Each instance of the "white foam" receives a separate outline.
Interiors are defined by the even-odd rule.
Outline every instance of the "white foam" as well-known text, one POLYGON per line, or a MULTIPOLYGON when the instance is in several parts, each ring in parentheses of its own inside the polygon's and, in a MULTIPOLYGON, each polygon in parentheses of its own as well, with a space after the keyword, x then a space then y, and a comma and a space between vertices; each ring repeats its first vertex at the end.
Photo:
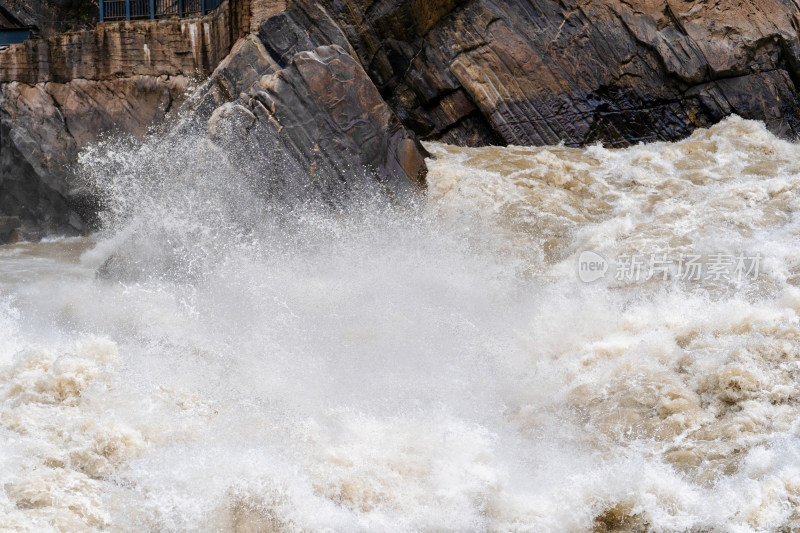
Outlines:
POLYGON ((188 140, 172 153, 169 146, 101 147, 84 155, 83 162, 107 201, 106 229, 80 259, 66 240, 12 258, 23 264, 47 254, 65 267, 0 278, 0 402, 0 528, 23 530, 192 530, 473 531, 692 530, 761 531, 797 528, 800 483, 797 397, 800 366, 797 219, 800 147, 776 139, 759 124, 733 118, 679 143, 659 143, 626 149, 510 148, 465 149, 432 144, 429 202, 403 210, 375 200, 338 212, 301 208, 279 217, 234 174, 223 156, 201 141, 188 140), (758 252, 764 254, 763 276, 739 283, 661 281, 580 283, 574 261, 587 248, 611 258, 625 253, 758 252))

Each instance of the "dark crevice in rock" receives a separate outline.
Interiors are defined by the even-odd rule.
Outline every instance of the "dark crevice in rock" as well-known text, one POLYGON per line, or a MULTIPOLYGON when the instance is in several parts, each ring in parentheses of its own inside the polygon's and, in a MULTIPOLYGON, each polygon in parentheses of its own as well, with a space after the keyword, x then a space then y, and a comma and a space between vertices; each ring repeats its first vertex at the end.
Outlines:
POLYGON ((456 121, 439 131, 433 136, 423 140, 433 140, 463 146, 504 146, 507 144, 500 135, 496 133, 486 121, 480 111, 476 109, 470 113, 461 117, 456 121))

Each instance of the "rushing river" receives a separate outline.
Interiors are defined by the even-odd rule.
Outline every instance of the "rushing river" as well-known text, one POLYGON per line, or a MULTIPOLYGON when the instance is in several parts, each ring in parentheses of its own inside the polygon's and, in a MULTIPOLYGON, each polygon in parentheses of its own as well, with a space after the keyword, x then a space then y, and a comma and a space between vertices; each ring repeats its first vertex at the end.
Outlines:
POLYGON ((0 530, 32 531, 617 531, 788 531, 800 528, 800 148, 772 136, 758 123, 731 118, 682 142, 649 144, 626 149, 545 147, 465 149, 433 144, 428 193, 402 208, 371 194, 338 211, 299 204, 286 212, 249 192, 220 157, 200 142, 161 155, 146 146, 129 152, 107 148, 84 155, 86 173, 106 199, 105 229, 91 237, 0 247, 0 530), (137 173, 143 157, 148 160, 147 177, 137 173))

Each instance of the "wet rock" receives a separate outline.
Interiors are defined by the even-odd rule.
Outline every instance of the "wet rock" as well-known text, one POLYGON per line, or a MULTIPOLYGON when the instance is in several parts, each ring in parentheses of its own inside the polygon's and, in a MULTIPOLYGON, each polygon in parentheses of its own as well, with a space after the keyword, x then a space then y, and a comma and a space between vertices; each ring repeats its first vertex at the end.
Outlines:
POLYGON ((405 124, 424 138, 469 145, 504 143, 522 145, 606 143, 619 146, 643 141, 676 140, 733 113, 766 122, 772 131, 790 138, 800 133, 800 117, 797 82, 800 78, 799 6, 790 0, 760 0, 743 4, 732 0, 710 3, 644 0, 626 1, 613 0, 552 2, 548 0, 475 0, 467 2, 422 0, 370 1, 343 0, 331 1, 293 0, 283 13, 263 22, 260 36, 276 49, 289 41, 283 32, 269 31, 278 26, 307 28, 307 37, 292 41, 293 50, 341 41, 333 31, 308 26, 310 20, 335 20, 378 89, 405 124))
MULTIPOLYGON (((295 53, 285 62, 287 67, 276 70, 280 65, 266 60, 247 63, 264 65, 265 74, 234 102, 222 106, 215 111, 208 123, 209 132, 217 142, 259 148, 269 153, 283 165, 282 172, 272 171, 272 175, 290 174, 292 183, 281 185, 310 196, 328 200, 336 196, 342 188, 372 181, 397 198, 405 196, 424 183, 425 167, 423 150, 414 137, 405 129, 381 96, 359 63, 341 47, 333 45, 295 53)), ((256 46, 244 46, 238 49, 245 54, 265 53, 266 49, 256 46)))
POLYGON ((181 77, 171 78, 136 77, 102 81, 76 80, 69 83, 40 83, 33 85, 18 83, 0 84, 0 215, 19 217, 26 225, 43 233, 77 234, 84 231, 92 215, 81 208, 90 201, 82 197, 73 172, 79 149, 107 134, 144 135, 149 128, 164 119, 165 114, 176 101, 181 102, 189 80, 181 77))
MULTIPOLYGON (((97 203, 75 180, 74 170, 79 150, 107 135, 142 137, 182 103, 193 78, 209 74, 225 56, 240 33, 238 18, 231 16, 232 4, 239 0, 228 0, 212 13, 202 18, 107 23, 95 29, 54 34, 44 27, 40 28, 44 37, 0 50, 0 216, 19 216, 24 226, 42 234, 72 234, 85 231, 95 219, 97 203)), ((5 2, 5 7, 23 15, 42 3, 29 0, 5 2)))
POLYGON ((731 114, 765 121, 770 130, 787 138, 800 135, 800 5, 791 0, 722 1, 711 3, 645 0, 567 0, 559 3, 546 0, 231 0, 204 21, 120 22, 85 31, 59 34, 0 52, 0 215, 18 216, 47 231, 79 231, 74 220, 91 218, 91 199, 77 199, 66 170, 80 148, 110 129, 140 135, 182 100, 180 85, 193 73, 212 74, 184 109, 183 125, 197 129, 200 125, 245 161, 267 157, 297 187, 321 192, 348 180, 379 182, 395 193, 420 181, 425 172, 418 137, 464 145, 511 144, 523 145, 604 143, 617 147, 639 142, 680 139, 731 114), (252 31, 223 59, 232 42, 248 30, 252 31))
POLYGON ((206 122, 217 108, 236 99, 250 88, 265 74, 275 72, 281 68, 271 57, 257 36, 251 34, 236 42, 230 52, 216 68, 209 78, 188 98, 181 113, 183 123, 176 125, 176 132, 187 129, 206 122))

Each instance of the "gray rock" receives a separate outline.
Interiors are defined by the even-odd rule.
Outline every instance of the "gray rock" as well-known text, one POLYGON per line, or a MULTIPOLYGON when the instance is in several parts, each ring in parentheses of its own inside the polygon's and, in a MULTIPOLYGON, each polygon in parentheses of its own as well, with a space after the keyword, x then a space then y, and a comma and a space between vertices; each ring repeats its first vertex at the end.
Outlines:
MULTIPOLYGON (((423 150, 417 141, 402 125, 380 95, 358 62, 339 46, 321 46, 314 50, 295 53, 284 68, 277 70, 278 64, 256 57, 267 52, 256 44, 236 48, 238 53, 251 57, 250 62, 239 58, 226 64, 226 73, 234 65, 263 65, 265 74, 234 102, 223 105, 214 112, 208 123, 209 132, 217 142, 234 150, 244 148, 270 154, 271 161, 260 160, 267 168, 263 174, 272 176, 273 182, 262 184, 273 195, 287 195, 299 198, 308 197, 331 201, 345 189, 373 184, 397 198, 407 197, 414 189, 424 185, 425 166, 423 150)), ((254 161, 244 153, 234 159, 242 161, 254 161)))
POLYGON ((26 226, 42 234, 54 233, 71 235, 83 232, 92 218, 94 207, 93 199, 84 197, 74 174, 76 158, 80 148, 98 139, 104 134, 144 135, 150 127, 164 119, 165 112, 185 93, 188 80, 184 78, 154 78, 144 76, 103 81, 75 80, 69 83, 40 83, 33 85, 18 83, 0 84, 0 216, 18 216, 26 226))
MULTIPOLYGON (((394 0, 291 0, 285 13, 264 22, 260 36, 277 50, 286 45, 292 27, 308 28, 309 20, 335 19, 372 80, 405 125, 424 138, 460 144, 511 143, 521 145, 566 144, 579 145, 600 141, 617 146, 644 141, 677 140, 732 113, 766 122, 771 131, 790 138, 800 134, 800 104, 797 84, 800 80, 800 39, 797 32, 800 6, 792 0, 693 2, 677 0, 610 0, 553 2, 549 0, 394 0)), ((313 28, 292 43, 293 49, 339 42, 339 36, 313 28)))

